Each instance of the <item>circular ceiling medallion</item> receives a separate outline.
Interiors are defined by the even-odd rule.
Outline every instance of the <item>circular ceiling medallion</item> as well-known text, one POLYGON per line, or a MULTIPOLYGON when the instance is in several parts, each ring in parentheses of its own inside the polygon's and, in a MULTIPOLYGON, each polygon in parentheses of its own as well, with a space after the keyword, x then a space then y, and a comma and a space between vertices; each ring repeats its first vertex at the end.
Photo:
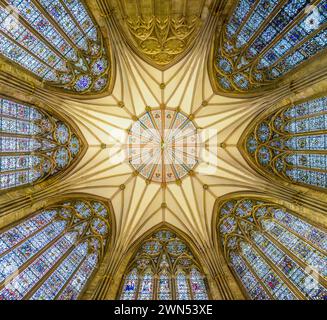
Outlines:
POLYGON ((179 181, 194 169, 198 162, 198 137, 196 127, 189 117, 178 110, 164 109, 151 109, 137 119, 129 130, 128 139, 128 158, 131 165, 138 173, 148 181, 154 182, 165 183, 179 181))

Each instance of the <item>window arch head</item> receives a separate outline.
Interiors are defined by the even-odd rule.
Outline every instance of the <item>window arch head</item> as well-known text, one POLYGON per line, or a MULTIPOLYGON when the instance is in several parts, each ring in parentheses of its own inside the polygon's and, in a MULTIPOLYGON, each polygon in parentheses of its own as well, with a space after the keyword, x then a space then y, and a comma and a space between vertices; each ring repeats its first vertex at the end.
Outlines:
POLYGON ((85 144, 81 137, 72 126, 60 117, 54 116, 42 109, 4 97, 0 96, 0 113, 1 117, 0 128, 0 191, 7 191, 13 188, 29 185, 33 185, 40 182, 57 175, 72 166, 81 156, 85 144))
POLYGON ((130 262, 122 281, 120 293, 118 298, 122 300, 204 300, 208 299, 208 289, 205 277, 201 268, 185 241, 181 240, 175 233, 165 229, 161 229, 143 241, 139 249, 130 262))
POLYGON ((80 297, 87 283, 94 273, 108 246, 112 232, 112 223, 109 205, 103 201, 95 199, 72 198, 50 206, 33 214, 15 225, 0 231, 0 300, 19 300, 23 299, 38 300, 74 300, 80 297))
POLYGON ((239 0, 229 9, 230 14, 216 38, 211 61, 212 77, 212 83, 218 92, 232 94, 254 94, 273 87, 279 81, 304 65, 304 63, 324 52, 326 48, 326 38, 327 6, 326 1, 316 1, 312 6, 312 2, 304 0, 261 1, 239 0))
POLYGON ((50 87, 69 93, 85 95, 94 95, 105 91, 112 79, 112 69, 111 54, 107 43, 84 1, 80 0, 69 1, 65 0, 9 0, 7 4, 0 4, 0 55, 27 71, 50 87))
POLYGON ((326 231, 309 223, 285 207, 264 199, 248 196, 233 197, 218 204, 218 219, 217 228, 218 240, 223 253, 238 281, 248 297, 257 300, 267 300, 271 299, 286 300, 306 299, 323 300, 327 298, 327 235, 326 231))
POLYGON ((245 157, 259 170, 289 182, 314 188, 327 189, 327 124, 326 120, 327 104, 327 97, 322 97, 301 102, 294 105, 288 105, 278 111, 273 113, 261 120, 254 126, 250 127, 245 139, 241 143, 245 157))

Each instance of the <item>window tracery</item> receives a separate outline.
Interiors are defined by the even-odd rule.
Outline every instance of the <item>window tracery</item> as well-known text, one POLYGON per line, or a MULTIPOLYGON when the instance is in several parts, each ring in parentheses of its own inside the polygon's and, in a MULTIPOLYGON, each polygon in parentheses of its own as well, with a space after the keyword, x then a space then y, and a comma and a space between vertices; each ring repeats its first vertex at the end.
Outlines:
POLYGON ((145 240, 128 268, 123 280, 120 296, 120 300, 188 300, 192 299, 197 300, 204 300, 208 299, 208 291, 204 275, 190 250, 186 244, 173 233, 167 230, 160 230, 153 234, 149 239, 145 240))
POLYGON ((269 88, 291 72, 297 70, 306 61, 311 59, 326 49, 327 37, 326 25, 327 19, 327 4, 325 0, 320 1, 298 0, 269 1, 265 0, 241 0, 236 2, 231 14, 219 35, 217 36, 213 54, 212 68, 213 72, 214 84, 220 92, 231 93, 255 93, 263 89, 269 88))
POLYGON ((247 153, 254 164, 265 171, 275 175, 287 181, 312 187, 316 187, 325 189, 327 186, 327 156, 326 152, 327 148, 327 138, 326 134, 327 124, 326 120, 327 102, 326 96, 319 98, 302 102, 295 105, 287 106, 269 116, 258 124, 251 133, 247 136, 245 148, 247 153))
POLYGON ((103 255, 108 243, 112 228, 109 208, 102 201, 73 199, 65 201, 42 210, 23 220, 13 227, 0 231, 0 300, 19 300, 23 299, 40 300, 74 300, 79 297, 87 282, 91 277, 103 255))
POLYGON ((39 108, 22 103, 0 96, 0 131, 1 135, 0 140, 0 189, 5 190, 29 184, 35 184, 66 169, 77 159, 81 152, 82 147, 82 143, 74 131, 68 124, 57 118, 52 116, 45 111, 39 108))
POLYGON ((8 0, 0 5, 0 54, 32 73, 36 77, 52 87, 61 88, 70 93, 85 94, 93 94, 103 92, 109 83, 111 66, 101 33, 83 1, 77 0, 8 0))
POLYGON ((226 259, 249 297, 255 300, 267 300, 271 299, 286 300, 308 299, 323 300, 327 298, 327 266, 326 262, 327 246, 327 235, 325 231, 303 220, 282 206, 252 197, 244 197, 225 201, 218 207, 218 237, 226 259))

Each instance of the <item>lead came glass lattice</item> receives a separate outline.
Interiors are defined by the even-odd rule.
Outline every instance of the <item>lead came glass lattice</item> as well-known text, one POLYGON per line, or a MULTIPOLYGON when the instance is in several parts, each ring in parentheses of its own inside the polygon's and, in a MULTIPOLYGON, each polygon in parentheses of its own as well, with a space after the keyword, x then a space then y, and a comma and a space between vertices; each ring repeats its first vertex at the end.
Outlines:
POLYGON ((101 92, 108 86, 110 75, 110 64, 107 51, 104 46, 104 40, 99 29, 95 23, 93 18, 86 7, 84 1, 74 0, 8 0, 7 4, 0 4, 0 55, 22 67, 47 84, 52 87, 60 88, 68 92, 80 94, 92 94, 101 92))
POLYGON ((223 202, 219 210, 218 233, 225 257, 249 297, 254 300, 268 300, 272 299, 283 300, 296 300, 300 299, 321 300, 327 300, 327 287, 326 283, 327 271, 327 233, 303 220, 283 207, 266 201, 253 198, 241 198, 223 202))
POLYGON ((197 300, 208 300, 208 291, 205 279, 200 267, 196 261, 188 246, 173 233, 167 230, 160 230, 144 241, 128 267, 123 279, 121 288, 120 299, 125 300, 188 300, 192 299, 197 300))
POLYGON ((87 200, 69 200, 40 211, 9 229, 0 231, 0 300, 56 300, 76 300, 82 292, 86 283, 91 277, 103 255, 111 229, 109 208, 99 201, 87 200), (106 227, 105 232, 97 227, 92 227, 92 221, 101 220, 106 227), (91 213, 87 216, 83 215, 85 210, 91 213))

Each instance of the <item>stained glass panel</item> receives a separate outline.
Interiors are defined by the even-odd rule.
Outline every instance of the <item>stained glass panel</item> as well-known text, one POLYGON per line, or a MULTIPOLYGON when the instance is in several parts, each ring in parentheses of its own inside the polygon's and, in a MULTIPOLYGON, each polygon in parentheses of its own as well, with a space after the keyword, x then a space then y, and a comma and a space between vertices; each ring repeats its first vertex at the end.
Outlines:
POLYGON ((76 135, 71 128, 60 120, 33 106, 26 105, 0 96, 0 189, 4 190, 29 184, 34 184, 58 173, 69 166, 76 159, 80 152, 80 142, 76 135))
POLYGON ((228 262, 251 299, 270 299, 287 300, 302 299, 323 300, 327 299, 327 288, 325 283, 327 274, 327 253, 326 249, 327 233, 305 221, 283 207, 269 202, 252 198, 236 199, 224 202, 220 207, 219 212, 218 233, 228 262), (226 227, 232 225, 233 227, 226 227))
POLYGON ((61 0, 43 0, 39 1, 33 0, 8 0, 8 5, 0 4, 0 54, 24 68, 51 86, 61 88, 67 91, 85 94, 95 93, 103 91, 109 82, 110 72, 110 65, 106 48, 104 46, 104 40, 90 13, 85 6, 85 3, 78 0, 71 1, 61 0))
POLYGON ((162 272, 159 276, 159 282, 158 287, 159 285, 158 292, 158 300, 171 300, 171 290, 170 277, 168 273, 169 272, 162 272))
POLYGON ((294 106, 287 106, 269 116, 259 123, 255 128, 248 136, 245 142, 246 149, 252 161, 263 170, 290 182, 313 187, 323 188, 327 188, 327 137, 326 133, 327 127, 326 115, 327 103, 327 98, 323 97, 299 103, 294 106))
POLYGON ((150 300, 154 299, 163 300, 182 300, 186 299, 203 300, 208 300, 208 290, 204 274, 201 271, 191 251, 185 242, 178 238, 173 232, 164 229, 156 232, 150 237, 143 242, 127 269, 128 271, 124 277, 119 298, 122 300, 150 300))
POLYGON ((325 26, 327 19, 326 11, 327 5, 326 0, 317 1, 313 3, 305 0, 284 0, 280 1, 274 0, 269 1, 263 0, 255 1, 239 0, 233 8, 226 24, 218 32, 214 52, 213 67, 214 80, 219 90, 223 92, 242 93, 255 92, 261 89, 270 88, 273 84, 301 66, 306 62, 326 50, 327 42, 327 32, 325 26))
POLYGON ((190 294, 190 290, 186 275, 182 272, 178 272, 176 276, 176 296, 177 300, 190 300, 191 298, 190 294))
POLYGON ((190 279, 191 287, 194 299, 197 300, 208 300, 208 298, 204 281, 202 276, 200 272, 196 269, 192 269, 190 275, 190 279))
POLYGON ((136 298, 137 289, 138 281, 138 274, 137 269, 135 269, 130 272, 130 273, 126 278, 126 280, 123 287, 123 292, 121 298, 123 300, 135 300, 136 298))
POLYGON ((73 300, 78 299, 87 282, 91 277, 100 260, 110 232, 109 210, 103 203, 96 201, 91 202, 83 200, 73 200, 68 202, 61 203, 35 214, 8 230, 0 232, 1 237, 0 266, 0 300, 19 300, 23 299, 42 300, 51 300, 55 299, 66 300, 73 300), (106 211, 106 228, 100 233, 92 226, 93 222, 98 220, 106 211), (91 212, 89 216, 83 217, 85 211, 91 212))
POLYGON ((140 287, 139 291, 138 300, 152 300, 153 298, 153 273, 150 271, 146 271, 143 276, 140 282, 140 287))

